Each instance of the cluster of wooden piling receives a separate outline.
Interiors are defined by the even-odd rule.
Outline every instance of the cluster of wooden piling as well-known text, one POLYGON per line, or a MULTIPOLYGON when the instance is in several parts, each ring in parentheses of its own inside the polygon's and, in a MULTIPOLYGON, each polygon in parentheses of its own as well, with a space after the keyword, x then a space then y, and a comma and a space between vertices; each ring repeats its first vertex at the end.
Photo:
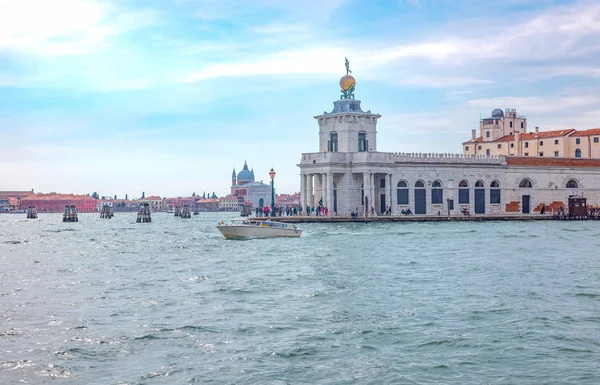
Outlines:
POLYGON ((63 222, 78 222, 78 219, 76 207, 73 205, 66 205, 64 210, 63 217, 63 222))
POLYGON ((180 215, 181 218, 191 218, 191 214, 190 205, 184 204, 183 206, 182 204, 180 215))
POLYGON ((142 203, 139 208, 136 222, 139 223, 147 223, 151 222, 151 214, 150 207, 149 203, 142 203))
POLYGON ((100 214, 100 218, 105 218, 109 219, 113 217, 114 215, 113 208, 109 205, 105 205, 102 205, 101 213, 100 214))
POLYGON ((199 207, 200 206, 196 205, 194 207, 193 215, 199 215, 199 207))
POLYGON ((176 217, 180 217, 181 215, 181 208, 180 206, 176 206, 174 210, 174 216, 176 217))
POLYGON ((27 215, 27 219, 34 219, 38 218, 37 210, 35 206, 29 206, 28 208, 27 215))

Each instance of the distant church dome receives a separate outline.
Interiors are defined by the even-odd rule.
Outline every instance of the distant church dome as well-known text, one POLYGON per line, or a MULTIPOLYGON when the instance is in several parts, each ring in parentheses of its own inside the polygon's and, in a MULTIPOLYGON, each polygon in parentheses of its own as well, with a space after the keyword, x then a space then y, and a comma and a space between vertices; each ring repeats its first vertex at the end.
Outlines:
POLYGON ((243 170, 238 173, 237 178, 238 182, 241 181, 254 181, 254 176, 253 172, 249 170, 247 165, 245 161, 244 165, 243 170))
POLYGON ((500 109, 494 109, 492 112, 491 117, 494 118, 503 118, 504 116, 504 114, 502 110, 500 109))

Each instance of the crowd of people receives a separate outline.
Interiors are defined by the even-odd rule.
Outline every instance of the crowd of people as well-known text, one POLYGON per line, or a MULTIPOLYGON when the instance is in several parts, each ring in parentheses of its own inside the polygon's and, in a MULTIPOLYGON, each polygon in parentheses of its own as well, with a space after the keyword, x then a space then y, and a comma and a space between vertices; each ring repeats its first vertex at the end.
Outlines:
POLYGON ((312 207, 307 205, 304 211, 303 207, 299 205, 295 206, 276 206, 273 208, 268 205, 256 207, 254 210, 256 217, 272 217, 295 216, 300 216, 304 215, 309 216, 328 216, 329 212, 328 207, 321 204, 312 207))
POLYGON ((298 205, 299 206, 276 206, 273 208, 267 205, 263 207, 261 206, 255 208, 255 215, 258 217, 271 217, 294 216, 301 216, 303 211, 302 206, 298 205))
MULTIPOLYGON (((258 217, 266 217, 299 216, 305 215, 308 216, 328 216, 329 213, 328 208, 319 202, 317 206, 312 207, 307 205, 304 211, 302 205, 290 206, 279 206, 272 208, 267 205, 263 207, 261 206, 255 208, 255 215, 258 217)), ((569 218, 569 211, 561 206, 558 210, 552 209, 552 215, 557 219, 564 219, 569 218)), ((587 211, 587 218, 592 219, 600 219, 600 208, 589 208, 587 211)), ((350 214, 353 220, 360 216, 364 216, 364 209, 357 208, 350 214)), ((400 210, 400 214, 408 216, 413 214, 410 208, 400 210)), ((471 213, 468 208, 462 208, 461 213, 467 217, 471 217, 471 213)), ((391 207, 388 206, 382 215, 391 215, 391 207)), ((377 216, 375 209, 371 206, 369 216, 377 216)), ((540 214, 546 214, 546 205, 541 206, 540 214)))
POLYGON ((306 207, 306 215, 311 216, 328 216, 329 212, 327 207, 321 204, 320 204, 315 207, 314 206, 312 207, 308 205, 306 207))

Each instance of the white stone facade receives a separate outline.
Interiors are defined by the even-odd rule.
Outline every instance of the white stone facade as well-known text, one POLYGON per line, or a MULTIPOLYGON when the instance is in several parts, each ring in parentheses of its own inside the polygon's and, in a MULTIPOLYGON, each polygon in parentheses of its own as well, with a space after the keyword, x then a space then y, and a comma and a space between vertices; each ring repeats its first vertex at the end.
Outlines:
POLYGON ((566 208, 568 197, 572 195, 582 195, 587 198, 587 205, 596 207, 600 206, 600 161, 569 158, 554 159, 539 163, 539 157, 474 156, 455 154, 412 154, 376 152, 376 124, 381 115, 360 111, 360 101, 350 100, 334 101, 334 111, 314 117, 319 122, 320 152, 302 154, 300 165, 302 206, 317 206, 321 200, 331 215, 348 215, 357 209, 361 212, 366 209, 381 215, 389 205, 392 215, 399 215, 402 210, 410 209, 415 215, 461 215, 464 208, 474 215, 497 214, 518 214, 539 212, 542 205, 546 205, 548 211, 562 206, 566 208), (359 151, 359 133, 365 133, 369 143, 367 151, 359 151), (337 146, 330 146, 331 137, 337 137, 337 146))

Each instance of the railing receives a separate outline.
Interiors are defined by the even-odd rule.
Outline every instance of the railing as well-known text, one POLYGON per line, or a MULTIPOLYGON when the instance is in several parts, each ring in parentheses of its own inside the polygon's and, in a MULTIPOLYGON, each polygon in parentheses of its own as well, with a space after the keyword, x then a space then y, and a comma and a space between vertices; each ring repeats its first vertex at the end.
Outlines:
POLYGON ((302 154, 302 164, 329 162, 341 163, 345 164, 351 162, 359 163, 364 162, 397 163, 438 163, 479 164, 487 164, 506 165, 505 156, 501 155, 473 155, 442 153, 412 153, 364 152, 350 153, 328 152, 322 152, 318 153, 306 153, 302 154))

